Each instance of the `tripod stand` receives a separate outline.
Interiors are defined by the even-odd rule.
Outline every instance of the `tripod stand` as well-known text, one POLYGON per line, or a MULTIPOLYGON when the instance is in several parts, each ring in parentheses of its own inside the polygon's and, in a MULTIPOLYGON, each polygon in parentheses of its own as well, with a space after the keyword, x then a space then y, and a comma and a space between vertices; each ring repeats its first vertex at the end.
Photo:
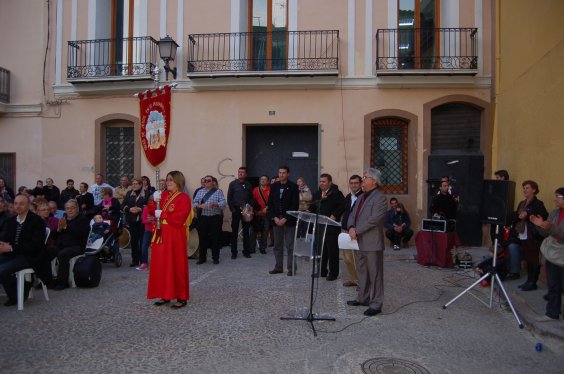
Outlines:
MULTIPOLYGON (((459 294, 443 306, 443 309, 445 309, 463 295, 468 292, 477 285, 489 277, 491 277, 490 295, 489 306, 491 309, 493 300, 493 292, 496 279, 503 294, 505 299, 510 307, 513 314, 520 329, 524 328, 523 324, 519 318, 515 309, 497 272, 496 268, 499 225, 496 225, 495 237, 494 244, 494 250, 492 266, 492 270, 489 271, 480 278, 459 294)), ((479 301, 483 302, 482 300, 479 301)))
POLYGON ((315 282, 318 278, 318 266, 321 259, 324 241, 327 225, 336 226, 341 226, 339 223, 325 216, 319 215, 319 205, 315 214, 311 213, 295 211, 288 211, 287 213, 292 216, 297 217, 298 221, 296 225, 294 244, 294 259, 293 263, 295 264, 295 257, 304 255, 297 249, 298 245, 298 230, 300 222, 304 223, 308 222, 308 230, 306 230, 306 244, 309 229, 309 225, 313 224, 313 233, 314 240, 310 242, 308 255, 311 254, 312 260, 311 280, 309 305, 307 313, 300 315, 280 317, 281 320, 303 320, 309 322, 315 337, 317 335, 313 321, 335 321, 335 318, 330 316, 321 316, 313 312, 314 296, 315 282))

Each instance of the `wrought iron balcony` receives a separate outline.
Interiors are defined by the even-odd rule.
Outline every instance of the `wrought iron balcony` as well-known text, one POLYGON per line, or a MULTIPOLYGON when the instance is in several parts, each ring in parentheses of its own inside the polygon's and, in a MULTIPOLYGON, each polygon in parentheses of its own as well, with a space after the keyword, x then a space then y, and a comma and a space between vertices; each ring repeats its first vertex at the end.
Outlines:
POLYGON ((151 71, 158 63, 159 56, 158 51, 158 42, 151 37, 134 37, 119 39, 104 39, 73 41, 68 41, 68 57, 67 78, 69 82, 92 81, 124 79, 151 79, 151 71))
POLYGON ((477 53, 477 28, 433 28, 425 29, 402 28, 398 29, 378 29, 376 35, 376 67, 377 75, 437 74, 462 74, 473 75, 477 73, 478 58, 477 53))
POLYGON ((317 31, 287 31, 193 34, 189 35, 188 75, 192 78, 202 77, 233 76, 245 76, 338 75, 339 30, 319 30, 317 31))
POLYGON ((10 71, 1 67, 0 68, 0 102, 9 103, 10 101, 10 71))

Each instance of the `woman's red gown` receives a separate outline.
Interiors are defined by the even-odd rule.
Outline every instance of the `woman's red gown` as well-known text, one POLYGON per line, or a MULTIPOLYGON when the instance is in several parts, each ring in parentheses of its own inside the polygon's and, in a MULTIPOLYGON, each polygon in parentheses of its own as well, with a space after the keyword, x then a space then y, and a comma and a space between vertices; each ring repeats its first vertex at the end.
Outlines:
MULTIPOLYGON (((164 209, 172 195, 169 191, 163 191, 160 206, 163 210, 161 214, 161 243, 151 243, 151 256, 147 295, 148 299, 160 298, 168 300, 176 299, 189 300, 189 282, 186 221, 192 209, 190 197, 184 193, 178 194, 170 204, 164 209)), ((152 200, 148 206, 149 214, 154 216, 156 205, 152 200)))

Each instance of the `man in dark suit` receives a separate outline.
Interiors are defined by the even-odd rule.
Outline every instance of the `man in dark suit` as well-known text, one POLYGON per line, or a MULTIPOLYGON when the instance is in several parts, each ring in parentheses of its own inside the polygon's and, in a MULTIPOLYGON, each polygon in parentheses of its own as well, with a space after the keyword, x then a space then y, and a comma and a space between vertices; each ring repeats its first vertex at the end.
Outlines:
POLYGON ((86 243, 90 228, 88 219, 83 215, 79 213, 78 201, 71 199, 65 205, 65 216, 59 220, 58 228, 55 233, 55 243, 47 249, 52 259, 57 257, 59 264, 56 283, 52 285, 54 290, 62 290, 68 288, 69 268, 70 258, 83 254, 85 250, 86 243))
POLYGON ((84 215, 90 220, 93 216, 92 210, 94 206, 94 199, 93 194, 87 191, 89 187, 87 183, 81 182, 79 186, 79 193, 76 197, 79 207, 80 213, 84 215))
MULTIPOLYGON (((37 215, 29 211, 30 205, 28 197, 23 195, 17 195, 14 201, 14 208, 17 214, 6 221, 3 231, 0 234, 0 281, 3 285, 9 300, 4 305, 8 306, 17 304, 16 280, 13 274, 20 270, 28 268, 33 268, 37 275, 41 278, 44 283, 48 283, 51 279, 50 265, 44 243, 46 233, 44 221, 37 215)), ((25 291, 25 296, 29 292, 30 284, 26 284, 25 291)))
MULTIPOLYGON (((313 198, 314 204, 311 205, 309 210, 315 213, 319 207, 319 214, 328 217, 333 220, 340 221, 342 215, 345 208, 345 199, 342 193, 337 186, 332 183, 332 175, 324 173, 320 175, 319 190, 314 193, 313 198)), ((326 229, 320 269, 321 277, 326 277, 327 282, 336 280, 339 274, 339 259, 338 236, 340 232, 340 226, 335 226, 327 225, 326 229), (329 263, 329 271, 326 269, 329 263)))
POLYGON ((358 278, 358 295, 356 300, 347 301, 348 305, 357 306, 362 305, 370 307, 363 313, 368 316, 378 315, 382 309, 384 292, 383 283, 384 220, 387 209, 387 201, 385 195, 376 189, 381 184, 381 172, 377 169, 371 168, 364 172, 363 181, 364 192, 355 205, 349 217, 347 226, 352 240, 358 240, 359 250, 355 259, 358 278))
POLYGON ((299 207, 299 191, 297 185, 288 179, 290 171, 288 166, 280 166, 278 176, 280 180, 272 184, 268 202, 268 212, 269 216, 273 221, 274 243, 275 267, 268 273, 273 274, 283 273, 283 261, 284 253, 283 248, 285 245, 287 252, 287 276, 293 276, 293 254, 294 232, 296 224, 296 218, 287 214, 288 211, 297 211, 299 207))

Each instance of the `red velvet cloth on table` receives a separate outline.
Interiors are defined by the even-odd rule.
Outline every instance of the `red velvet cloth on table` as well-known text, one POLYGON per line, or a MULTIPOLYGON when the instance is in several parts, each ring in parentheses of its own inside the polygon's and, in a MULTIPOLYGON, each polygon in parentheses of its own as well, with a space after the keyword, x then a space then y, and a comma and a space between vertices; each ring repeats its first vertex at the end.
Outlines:
POLYGON ((453 267, 454 265, 451 250, 453 247, 462 245, 456 232, 445 232, 420 231, 416 234, 415 239, 417 254, 417 263, 424 265, 435 265, 441 267, 453 267))

